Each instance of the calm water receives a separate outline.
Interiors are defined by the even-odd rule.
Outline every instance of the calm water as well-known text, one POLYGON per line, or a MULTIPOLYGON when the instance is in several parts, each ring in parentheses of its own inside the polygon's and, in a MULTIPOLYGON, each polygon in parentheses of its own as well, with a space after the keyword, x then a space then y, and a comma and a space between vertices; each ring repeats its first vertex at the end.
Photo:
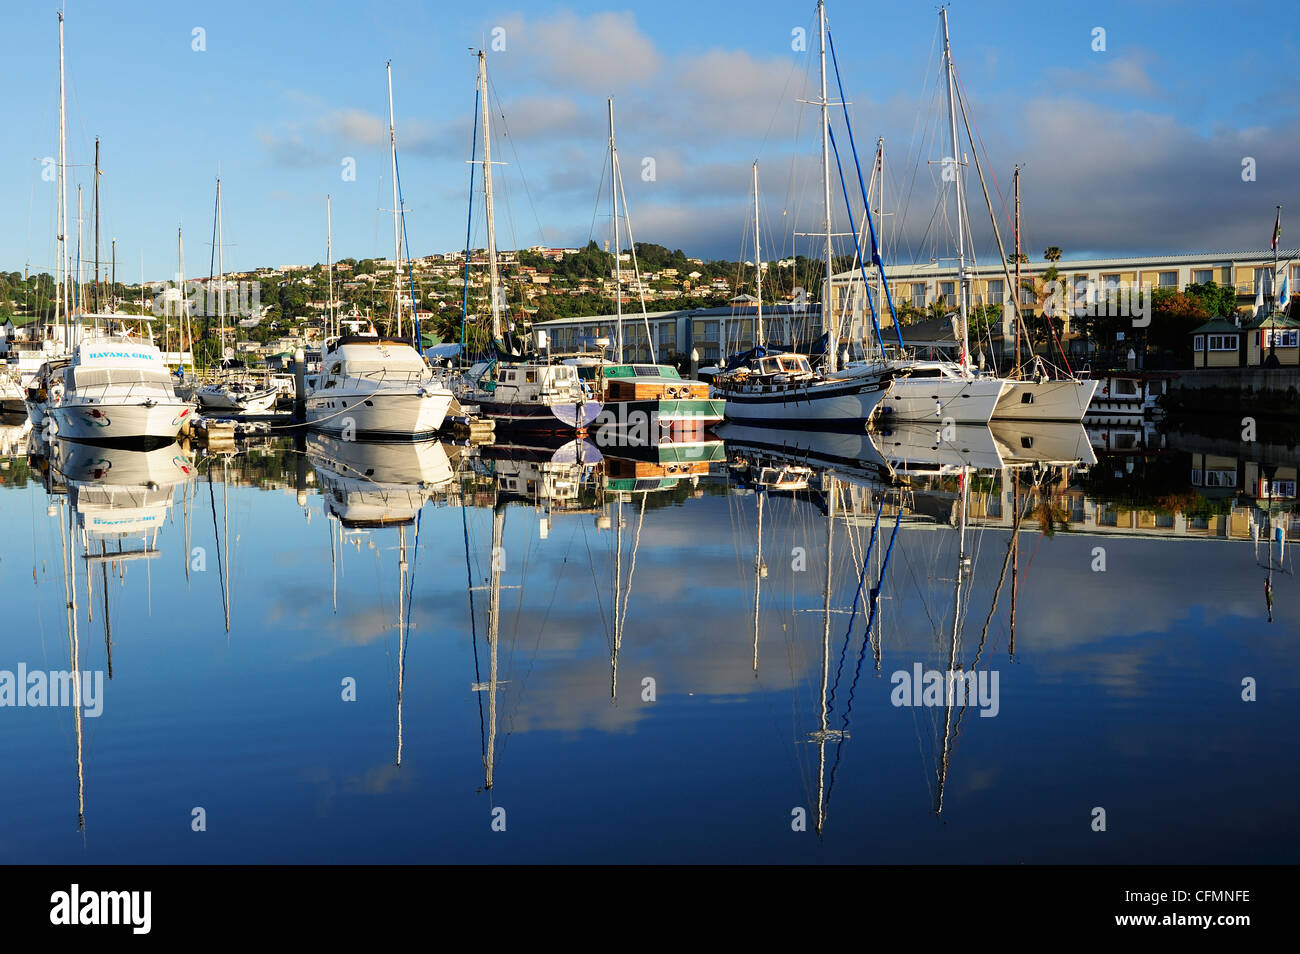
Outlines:
MULTIPOLYGON (((0 594, 5 610, 0 669, 104 671, 97 716, 58 706, 0 707, 0 861, 29 862, 1289 862, 1296 861, 1294 712, 1300 699, 1299 597, 1290 550, 1268 545, 1275 528, 1291 533, 1295 465, 1171 438, 1079 468, 912 472, 902 488, 880 482, 880 460, 810 459, 808 467, 741 440, 709 447, 683 465, 615 459, 576 465, 574 449, 480 450, 434 444, 402 449, 286 440, 243 449, 232 457, 194 455, 175 446, 147 453, 62 445, 7 457, 0 485, 0 594), (995 705, 894 705, 895 672, 948 669, 950 661, 996 679, 995 705), (1003 574, 1018 502, 1024 516, 1013 573, 1003 574), (958 570, 964 495, 966 572, 958 570), (1040 533, 1045 500, 1059 525, 1040 533), (1256 701, 1242 701, 1245 678, 1256 679, 1256 701), (1105 809, 1105 831, 1094 831, 1094 808, 1105 809)), ((940 449, 985 464, 964 436, 940 449)))

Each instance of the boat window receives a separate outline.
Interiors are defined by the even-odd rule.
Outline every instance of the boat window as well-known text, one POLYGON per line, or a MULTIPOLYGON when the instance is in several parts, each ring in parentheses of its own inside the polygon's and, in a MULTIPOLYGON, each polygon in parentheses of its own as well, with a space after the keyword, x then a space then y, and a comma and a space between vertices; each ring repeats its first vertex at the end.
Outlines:
POLYGON ((342 366, 340 362, 336 362, 332 367, 329 374, 337 374, 341 372, 342 366))
POLYGON ((101 387, 110 385, 119 386, 144 385, 170 387, 172 382, 171 377, 164 371, 140 368, 122 368, 78 367, 68 369, 73 371, 73 378, 76 388, 101 387))
POLYGON ((530 384, 536 384, 536 371, 531 370, 526 372, 526 376, 525 381, 530 384))

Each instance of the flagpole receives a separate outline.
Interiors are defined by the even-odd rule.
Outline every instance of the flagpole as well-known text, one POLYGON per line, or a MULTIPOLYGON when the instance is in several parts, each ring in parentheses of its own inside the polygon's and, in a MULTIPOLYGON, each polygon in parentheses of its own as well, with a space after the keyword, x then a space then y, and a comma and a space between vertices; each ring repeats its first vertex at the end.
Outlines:
POLYGON ((1277 215, 1273 240, 1274 266, 1270 290, 1271 306, 1270 311, 1276 310, 1276 301, 1278 254, 1278 246, 1280 238, 1280 214, 1281 206, 1277 205, 1277 215))

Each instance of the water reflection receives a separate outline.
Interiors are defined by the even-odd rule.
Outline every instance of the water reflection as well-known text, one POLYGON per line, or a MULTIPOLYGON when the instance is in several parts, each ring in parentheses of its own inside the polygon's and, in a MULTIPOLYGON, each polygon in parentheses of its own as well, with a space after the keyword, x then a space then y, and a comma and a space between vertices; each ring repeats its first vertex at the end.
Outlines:
MULTIPOLYGON (((1243 712, 1213 702, 1224 674, 1269 672, 1283 698, 1297 690, 1294 640, 1224 641, 1224 628, 1252 618, 1288 637, 1296 467, 1281 448, 1169 433, 1116 450, 1081 427, 1002 425, 990 428, 909 426, 878 434, 801 433, 723 426, 716 440, 625 449, 564 440, 523 445, 370 444, 322 436, 249 442, 228 454, 194 453, 177 445, 146 452, 27 441, 28 455, 7 458, 0 506, 17 515, 25 492, 35 506, 33 537, 0 541, 3 566, 34 560, 35 594, 4 577, 4 598, 28 621, 55 606, 65 617, 70 671, 103 663, 112 679, 114 639, 175 627, 187 633, 118 668, 89 761, 81 709, 73 708, 78 826, 84 830, 87 787, 117 807, 156 782, 162 750, 184 754, 204 727, 221 725, 220 743, 188 770, 208 795, 164 791, 172 798, 249 799, 246 809, 226 808, 232 858, 318 857, 289 825, 259 828, 259 804, 279 790, 350 832, 343 857, 417 860, 438 844, 460 859, 809 859, 804 843, 780 840, 802 813, 827 858, 1029 858, 1129 858, 1129 847, 1077 843, 1058 829, 1076 800, 1128 802, 1178 782, 1220 799, 1217 776, 1194 783, 1158 752, 1181 753, 1187 725, 1220 765, 1238 768, 1278 741, 1252 714, 1279 714, 1277 696, 1243 712), (616 817, 583 818, 592 838, 566 849, 532 833, 577 804, 623 805, 616 817), (700 811, 697 792, 725 792, 731 816, 685 840, 682 825, 700 811), (528 820, 510 841, 482 842, 482 802, 528 820), (40 569, 44 507, 63 561, 57 581, 40 569), (179 708, 140 694, 177 677, 197 681, 179 708), (360 802, 330 772, 351 779, 375 754, 360 802), (411 826, 431 811, 455 823, 417 836, 411 826), (1055 751, 1073 760, 1055 776, 1032 767, 1055 751), (103 629, 103 648, 81 644, 88 624, 103 629), (268 757, 226 779, 251 749, 268 757), (151 616, 156 592, 166 603, 165 621, 151 616), (132 733, 161 748, 133 749, 132 733), (944 833, 953 818, 967 842, 944 833)), ((27 774, 0 807, 42 836, 58 828, 36 805, 65 799, 56 768, 27 774)), ((0 720, 0 751, 19 764, 43 765, 35 745, 60 750, 43 725, 0 720)), ((150 817, 116 810, 116 824, 150 845, 128 856, 166 861, 177 849, 153 838, 150 817)), ((1214 850, 1239 842, 1252 813, 1277 821, 1276 807, 1237 797, 1214 850)), ((1154 824, 1164 840, 1184 839, 1195 819, 1172 808, 1154 824)), ((0 668, 40 656, 41 643, 18 631, 0 668)), ((1296 770, 1271 762, 1268 787, 1283 791, 1296 770)))

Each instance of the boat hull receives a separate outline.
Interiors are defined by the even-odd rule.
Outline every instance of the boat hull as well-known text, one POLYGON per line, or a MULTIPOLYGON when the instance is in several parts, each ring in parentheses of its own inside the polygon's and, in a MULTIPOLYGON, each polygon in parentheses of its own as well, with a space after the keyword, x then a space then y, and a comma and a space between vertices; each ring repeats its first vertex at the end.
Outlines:
POLYGON ((857 379, 796 386, 769 392, 749 392, 729 389, 719 393, 725 398, 725 421, 753 426, 782 427, 800 427, 812 430, 864 430, 891 385, 888 380, 867 380, 857 379))
POLYGON ((74 402, 46 408, 45 413, 54 423, 55 432, 60 439, 94 443, 175 440, 193 414, 193 405, 179 401, 115 403, 97 401, 93 403, 74 402))
POLYGON ((1006 420, 1080 422, 1088 409, 1099 383, 1095 380, 1027 380, 1007 381, 1007 388, 998 401, 993 414, 993 419, 1006 420))
POLYGON ((399 391, 388 389, 365 392, 332 391, 310 395, 305 402, 306 424, 312 429, 349 439, 354 438, 377 440, 419 440, 434 436, 441 428, 452 400, 451 391, 425 388, 399 391))
POLYGON ((893 386, 880 403, 879 418, 913 422, 938 423, 948 421, 958 424, 988 424, 1008 383, 1002 379, 978 377, 966 378, 931 377, 919 378, 899 377, 894 380, 893 386))

